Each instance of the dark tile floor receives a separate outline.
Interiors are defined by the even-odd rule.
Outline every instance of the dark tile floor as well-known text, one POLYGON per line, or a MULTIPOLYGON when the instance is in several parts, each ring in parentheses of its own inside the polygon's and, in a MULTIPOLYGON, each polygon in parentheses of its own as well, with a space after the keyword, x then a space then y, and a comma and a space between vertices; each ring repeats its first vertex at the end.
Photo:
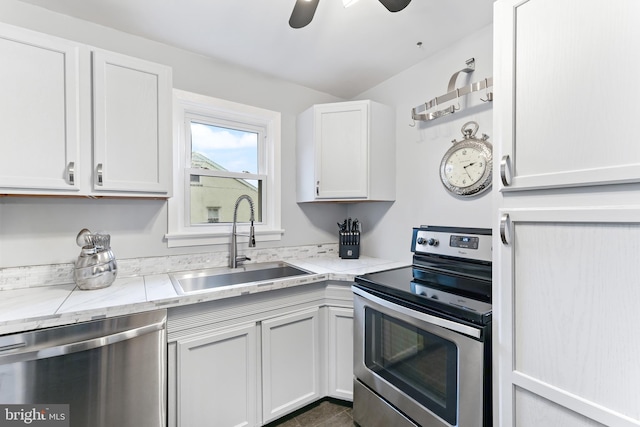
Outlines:
POLYGON ((271 423, 264 427, 352 427, 355 425, 353 421, 351 403, 332 399, 323 399, 271 423))

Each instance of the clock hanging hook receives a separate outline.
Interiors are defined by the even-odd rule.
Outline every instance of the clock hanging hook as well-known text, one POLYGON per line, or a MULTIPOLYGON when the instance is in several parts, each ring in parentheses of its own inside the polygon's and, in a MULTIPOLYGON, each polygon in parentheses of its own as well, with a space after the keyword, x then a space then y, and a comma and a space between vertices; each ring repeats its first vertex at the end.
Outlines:
POLYGON ((461 131, 465 139, 473 138, 477 132, 479 128, 479 126, 477 122, 473 121, 469 121, 462 126, 461 131), (473 125, 473 129, 469 128, 473 125))

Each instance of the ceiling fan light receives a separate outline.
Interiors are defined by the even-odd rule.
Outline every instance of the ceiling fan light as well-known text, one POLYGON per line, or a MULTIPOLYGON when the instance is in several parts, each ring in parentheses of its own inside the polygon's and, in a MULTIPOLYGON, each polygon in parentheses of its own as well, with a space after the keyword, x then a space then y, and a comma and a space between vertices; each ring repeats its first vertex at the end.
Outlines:
POLYGON ((346 8, 354 4, 359 0, 343 0, 343 6, 346 8))

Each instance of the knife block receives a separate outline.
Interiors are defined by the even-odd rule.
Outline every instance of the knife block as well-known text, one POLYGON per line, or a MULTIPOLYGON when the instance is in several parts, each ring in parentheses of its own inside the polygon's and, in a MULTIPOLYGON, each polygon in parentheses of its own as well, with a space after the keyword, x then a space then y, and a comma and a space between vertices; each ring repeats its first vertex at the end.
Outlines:
POLYGON ((360 250, 360 232, 339 232, 339 257, 343 259, 358 259, 360 250))

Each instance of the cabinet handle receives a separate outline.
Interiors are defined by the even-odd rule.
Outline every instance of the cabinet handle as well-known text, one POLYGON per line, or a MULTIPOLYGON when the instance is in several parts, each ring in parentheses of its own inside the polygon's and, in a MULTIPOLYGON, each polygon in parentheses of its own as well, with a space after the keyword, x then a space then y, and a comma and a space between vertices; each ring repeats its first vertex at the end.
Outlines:
POLYGON ((317 181, 316 188, 316 196, 319 196, 319 187, 320 181, 317 181))
POLYGON ((502 215, 500 222, 500 238, 503 244, 505 245, 509 245, 509 242, 507 238, 507 230, 509 219, 509 215, 510 214, 506 213, 502 215))
POLYGON ((99 163, 97 166, 97 185, 102 186, 103 184, 103 167, 102 163, 99 163))
POLYGON ((504 155, 501 160, 500 165, 500 174, 501 180, 504 186, 509 186, 510 184, 507 178, 507 169, 511 169, 509 167, 509 162, 510 158, 509 155, 504 155))
POLYGON ((74 185, 75 177, 75 163, 73 162, 69 162, 67 169, 68 182, 70 185, 74 185))

